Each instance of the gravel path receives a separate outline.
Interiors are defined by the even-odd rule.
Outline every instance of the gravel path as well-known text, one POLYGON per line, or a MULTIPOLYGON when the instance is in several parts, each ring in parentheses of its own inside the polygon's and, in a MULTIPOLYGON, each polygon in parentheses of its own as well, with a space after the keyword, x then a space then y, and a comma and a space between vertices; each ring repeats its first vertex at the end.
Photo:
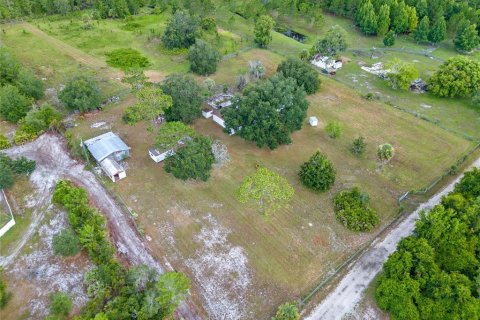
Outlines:
MULTIPOLYGON (((353 311, 355 306, 361 301, 364 291, 379 272, 389 255, 395 251, 397 244, 401 239, 410 235, 413 231, 420 212, 424 210, 428 210, 439 203, 442 197, 452 191, 456 183, 461 179, 462 175, 426 202, 420 206, 393 229, 382 239, 377 239, 366 252, 361 255, 350 267, 349 271, 337 286, 304 320, 314 320, 318 319, 327 320, 342 319, 343 316, 353 311)), ((480 158, 471 166, 480 167, 480 158)))
MULTIPOLYGON (((24 145, 2 151, 12 157, 24 156, 37 162, 37 167, 30 179, 36 190, 34 197, 32 222, 28 230, 17 246, 12 251, 10 255, 5 257, 0 257, 0 265, 4 266, 10 264, 17 256, 38 227, 46 208, 50 205, 53 189, 57 181, 61 179, 69 179, 87 190, 91 200, 105 215, 108 221, 111 236, 118 252, 134 265, 145 264, 155 268, 162 274, 165 270, 154 258, 132 225, 129 219, 97 180, 94 174, 89 171, 85 170, 84 166, 71 158, 66 150, 63 139, 56 135, 50 134, 44 134, 35 141, 24 145)), ((177 315, 187 319, 199 319, 188 302, 182 304, 177 311, 177 315)))

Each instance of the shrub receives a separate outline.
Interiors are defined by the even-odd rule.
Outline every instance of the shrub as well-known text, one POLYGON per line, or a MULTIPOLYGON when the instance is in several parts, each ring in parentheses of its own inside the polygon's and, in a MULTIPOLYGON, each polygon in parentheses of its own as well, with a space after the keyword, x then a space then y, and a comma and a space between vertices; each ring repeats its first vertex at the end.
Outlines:
POLYGON ((351 148, 352 153, 356 154, 357 155, 363 155, 366 149, 366 144, 364 138, 365 137, 360 136, 353 141, 351 148))
POLYGON ((312 94, 318 91, 320 87, 321 82, 317 71, 312 68, 309 64, 297 58, 289 58, 283 61, 277 68, 277 72, 281 72, 286 78, 290 77, 296 80, 298 86, 302 86, 307 94, 312 94))
POLYGON ((11 148, 11 144, 6 136, 2 134, 0 134, 0 150, 9 148, 10 146, 11 148))
POLYGON ((377 148, 377 156, 379 160, 383 162, 387 162, 391 160, 393 158, 394 154, 394 149, 392 145, 387 143, 380 145, 377 148))
POLYGON ((395 34, 393 30, 390 30, 385 36, 383 40, 384 45, 388 47, 390 47, 394 45, 395 43, 395 34))
POLYGON ((65 229, 58 234, 53 237, 53 248, 54 254, 64 256, 73 256, 80 252, 81 248, 80 243, 78 238, 73 231, 69 229, 65 229))
POLYGON ((279 307, 276 314, 272 319, 273 320, 299 320, 300 316, 298 308, 294 303, 286 303, 279 306, 279 307))
POLYGON ((34 76, 31 72, 25 69, 21 69, 16 80, 14 84, 19 90, 25 96, 33 98, 37 100, 42 98, 44 94, 44 89, 43 82, 39 79, 34 76))
POLYGON ((55 316, 59 319, 66 319, 70 312, 72 307, 72 301, 71 299, 66 293, 62 292, 57 292, 52 294, 51 294, 50 298, 51 302, 50 307, 50 315, 55 316))
POLYGON ((7 189, 13 186, 14 181, 13 178, 13 173, 11 169, 7 164, 0 162, 0 189, 7 189))
POLYGON ((197 39, 195 44, 190 47, 187 58, 190 63, 190 67, 191 71, 200 75, 204 75, 204 76, 215 73, 217 65, 220 60, 220 55, 217 50, 208 43, 202 40, 197 39))
POLYGON ((210 176, 210 171, 215 160, 211 148, 212 141, 206 137, 198 136, 186 142, 184 147, 178 149, 174 155, 166 158, 164 167, 167 173, 171 173, 177 178, 183 180, 192 179, 196 180, 199 179, 206 182, 210 176))
POLYGON ((107 58, 107 63, 112 66, 120 69, 124 71, 134 69, 142 69, 147 67, 151 64, 147 57, 143 55, 138 51, 134 49, 128 48, 118 49, 106 54, 107 58))
POLYGON ((62 119, 61 114, 54 108, 48 104, 44 104, 39 108, 35 108, 29 111, 24 119, 21 121, 20 130, 24 132, 34 134, 38 134, 50 128, 58 126, 62 119))
POLYGON ((337 194, 334 199, 334 206, 337 220, 351 231, 368 231, 373 229, 379 222, 378 214, 374 210, 369 207, 369 198, 368 194, 360 192, 360 190, 356 187, 350 190, 345 190, 337 194))
POLYGON ((59 97, 60 101, 65 104, 66 107, 71 110, 78 110, 81 112, 87 112, 95 109, 99 107, 101 103, 101 99, 100 90, 96 81, 91 77, 84 75, 78 75, 68 81, 64 89, 60 92, 59 97))
POLYGON ((19 92, 18 88, 11 85, 6 85, 0 89, 0 116, 4 119, 10 122, 16 123, 25 116, 31 107, 32 101, 19 92))
POLYGON ((216 31, 217 27, 216 21, 215 18, 211 17, 206 17, 201 20, 201 27, 203 30, 211 32, 212 31, 216 31))
POLYGON ((300 179, 305 186, 313 190, 318 192, 322 192, 326 191, 332 187, 335 181, 336 172, 331 162, 327 158, 326 156, 317 151, 309 160, 302 165, 300 169, 299 174, 300 179))
POLYGON ((343 128, 341 123, 337 121, 333 121, 328 123, 325 129, 327 133, 329 136, 330 137, 334 139, 341 137, 341 136, 343 133, 343 128))

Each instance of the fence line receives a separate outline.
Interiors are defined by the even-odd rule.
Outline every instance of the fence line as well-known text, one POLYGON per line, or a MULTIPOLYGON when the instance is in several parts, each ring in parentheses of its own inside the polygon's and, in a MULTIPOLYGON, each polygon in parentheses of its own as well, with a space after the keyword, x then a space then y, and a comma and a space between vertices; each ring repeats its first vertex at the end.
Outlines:
POLYGON ((0 238, 16 224, 12 211, 7 198, 3 189, 1 189, 3 198, 6 204, 11 218, 9 222, 3 226, 0 230, 0 238))

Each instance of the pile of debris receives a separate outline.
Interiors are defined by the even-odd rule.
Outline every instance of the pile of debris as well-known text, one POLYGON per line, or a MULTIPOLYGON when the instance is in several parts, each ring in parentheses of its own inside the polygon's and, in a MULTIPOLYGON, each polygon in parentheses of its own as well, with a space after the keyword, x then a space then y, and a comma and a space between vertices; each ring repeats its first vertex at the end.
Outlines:
POLYGON ((312 62, 310 63, 319 68, 325 73, 333 75, 335 75, 338 69, 342 68, 343 64, 344 63, 340 60, 334 60, 334 59, 327 56, 324 56, 320 54, 316 54, 311 61, 312 62))
POLYGON ((419 78, 411 82, 410 86, 410 90, 415 93, 425 93, 427 90, 427 84, 423 79, 419 78))
POLYGON ((370 67, 365 66, 361 66, 361 69, 367 72, 378 76, 383 79, 387 79, 389 77, 386 75, 392 71, 389 69, 384 69, 384 66, 382 62, 379 62, 374 64, 370 67))

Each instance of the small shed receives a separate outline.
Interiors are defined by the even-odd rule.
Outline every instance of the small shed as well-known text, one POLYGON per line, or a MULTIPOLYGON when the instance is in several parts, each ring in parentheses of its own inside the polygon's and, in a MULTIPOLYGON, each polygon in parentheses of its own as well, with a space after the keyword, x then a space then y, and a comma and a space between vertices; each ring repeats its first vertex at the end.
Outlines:
POLYGON ((117 161, 121 161, 130 156, 130 148, 116 135, 112 132, 108 132, 106 133, 85 141, 83 143, 95 159, 102 169, 113 182, 115 182, 126 177, 126 171, 117 161))
POLYGON ((157 163, 158 163, 165 160, 167 157, 172 155, 176 153, 172 150, 172 149, 164 151, 160 151, 157 149, 151 148, 153 149, 149 149, 149 154, 152 160, 153 160, 157 163))
POLYGON ((213 110, 209 108, 204 108, 202 111, 202 116, 207 119, 211 118, 212 116, 213 110))
POLYGON ((315 116, 311 116, 310 118, 309 116, 309 123, 312 127, 316 127, 318 124, 318 120, 315 116))

